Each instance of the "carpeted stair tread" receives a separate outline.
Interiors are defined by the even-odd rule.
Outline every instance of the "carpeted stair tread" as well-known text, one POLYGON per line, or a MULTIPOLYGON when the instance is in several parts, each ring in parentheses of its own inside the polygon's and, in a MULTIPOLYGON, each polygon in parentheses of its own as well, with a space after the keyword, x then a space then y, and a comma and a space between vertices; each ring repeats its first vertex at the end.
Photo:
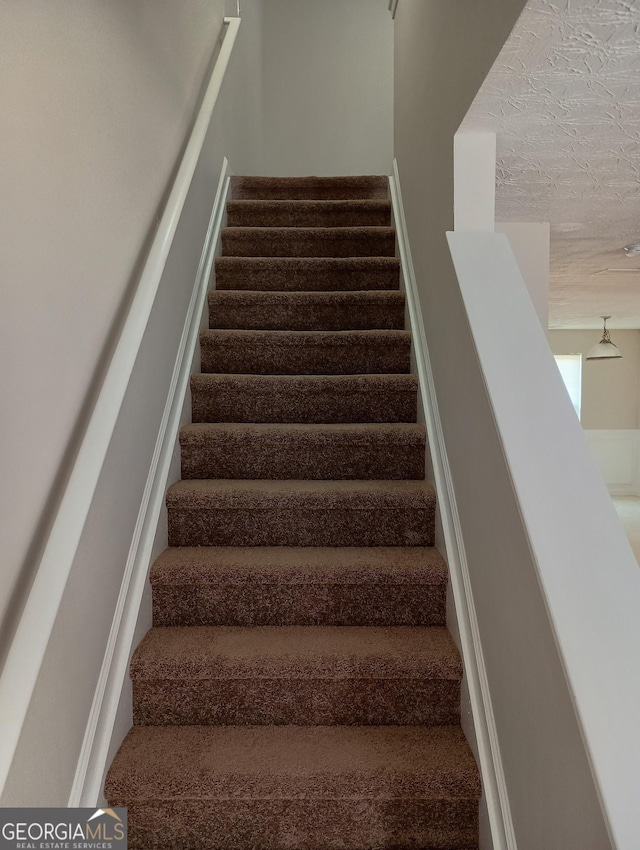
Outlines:
POLYGON ((395 230, 391 227, 303 227, 297 228, 275 227, 225 227, 221 233, 222 256, 257 257, 376 257, 395 255, 395 230))
POLYGON ((194 509, 216 505, 237 509, 269 507, 273 504, 294 507, 302 503, 312 508, 339 508, 350 507, 354 510, 366 510, 369 506, 400 507, 406 508, 415 507, 434 506, 435 498, 432 486, 426 481, 356 481, 252 480, 181 480, 171 485, 167 491, 167 503, 171 506, 177 504, 194 509))
POLYGON ((183 727, 134 727, 124 741, 107 776, 105 792, 111 806, 139 800, 233 799, 295 799, 301 797, 318 801, 329 798, 383 800, 410 798, 479 799, 480 791, 477 769, 461 729, 455 726, 433 727, 183 727))
POLYGON ((271 584, 275 581, 288 585, 331 584, 352 586, 361 583, 389 585, 432 585, 446 587, 448 583, 447 566, 438 550, 433 547, 419 548, 390 547, 310 548, 284 547, 183 547, 166 549, 155 561, 150 576, 152 587, 177 583, 217 584, 221 581, 240 585, 255 584, 271 584))
POLYGON ((215 290, 308 291, 352 291, 399 290, 400 261, 397 257, 309 258, 275 257, 217 257, 215 261, 215 290))
POLYGON ((181 427, 180 435, 182 479, 224 478, 241 479, 424 479, 424 455, 426 435, 424 426, 412 423, 306 424, 197 423, 181 427))
POLYGON ((470 850, 477 847, 479 780, 473 757, 459 727, 295 727, 137 726, 131 730, 118 752, 105 780, 105 796, 110 806, 128 806, 129 847, 133 850, 168 848, 175 850, 248 850, 368 850, 470 850))
POLYGON ((428 546, 434 543, 435 499, 433 488, 424 481, 336 481, 193 480, 177 482, 168 489, 166 500, 168 510, 170 546, 230 546, 428 546))
POLYGON ((232 290, 217 290, 209 293, 209 328, 214 329, 281 330, 310 331, 315 330, 350 330, 403 329, 405 316, 405 294, 398 291, 314 292, 295 292, 232 290))
POLYGON ((227 226, 234 227, 314 227, 391 226, 391 203, 385 200, 282 200, 232 200, 227 203, 227 226))
POLYGON ((448 567, 434 547, 385 548, 207 547, 178 547, 166 549, 153 564, 150 577, 153 595, 153 617, 155 626, 202 625, 381 625, 445 625, 448 567))
POLYGON ((318 423, 415 422, 417 411, 417 377, 411 374, 382 375, 304 375, 283 376, 195 374, 191 376, 192 418, 193 422, 318 423))
POLYGON ((411 333, 403 330, 331 331, 215 330, 205 330, 200 333, 201 367, 203 373, 235 374, 290 375, 376 374, 385 373, 401 374, 410 372, 411 333))
POLYGON ((330 177, 261 177, 235 176, 231 178, 231 195, 233 199, 281 199, 288 200, 305 199, 309 200, 366 199, 387 199, 388 195, 389 178, 385 176, 362 175, 364 176, 330 177))
POLYGON ((461 679, 462 669, 459 654, 446 628, 390 627, 299 627, 295 626, 233 627, 204 627, 185 628, 151 628, 134 654, 131 663, 131 678, 203 679, 214 678, 263 678, 346 679, 360 677, 377 679, 422 678, 461 679))
POLYGON ((457 650, 446 628, 298 627, 258 627, 151 628, 135 653, 130 667, 133 683, 134 723, 150 725, 182 724, 251 725, 274 724, 319 725, 441 725, 459 722, 461 664, 457 650))
POLYGON ((461 657, 446 627, 448 570, 435 545, 436 505, 434 489, 425 479, 426 428, 417 422, 418 379, 411 371, 411 335, 405 329, 405 306, 387 177, 297 178, 233 177, 209 295, 209 328, 200 334, 201 373, 191 376, 192 423, 180 429, 182 478, 166 492, 168 544, 151 569, 153 625, 135 651, 130 665, 134 724, 108 770, 104 792, 110 806, 127 806, 130 850, 478 850, 480 779, 460 724, 461 657))

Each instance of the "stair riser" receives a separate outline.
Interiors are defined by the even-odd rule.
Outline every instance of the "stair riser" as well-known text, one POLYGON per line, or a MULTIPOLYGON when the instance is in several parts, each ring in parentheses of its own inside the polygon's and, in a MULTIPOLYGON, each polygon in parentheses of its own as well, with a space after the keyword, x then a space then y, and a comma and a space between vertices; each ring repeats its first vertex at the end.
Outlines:
POLYGON ((380 441, 375 444, 333 444, 325 439, 290 438, 286 439, 267 438, 259 439, 251 435, 247 439, 206 437, 194 439, 181 435, 182 479, 220 479, 385 480, 424 479, 424 445, 394 445, 380 441))
POLYGON ((275 507, 261 510, 216 508, 195 510, 184 509, 169 504, 169 546, 311 546, 334 547, 369 546, 434 546, 434 509, 401 508, 332 509, 286 506, 279 510, 275 507))
POLYGON ((383 329, 404 330, 404 299, 400 297, 368 304, 345 299, 334 302, 324 302, 314 299, 290 301, 282 300, 277 303, 261 303, 256 299, 243 304, 241 300, 222 297, 227 293, 212 293, 209 298, 209 328, 214 329, 224 329, 318 331, 366 330, 383 329))
POLYGON ((477 800, 438 800, 434 801, 385 799, 328 799, 213 800, 207 799, 183 800, 134 801, 109 798, 110 807, 128 806, 129 850, 244 850, 251 848, 262 850, 364 850, 369 847, 387 850, 477 850, 478 811, 477 800))
POLYGON ((371 725, 450 725, 459 722, 460 688, 458 681, 425 679, 300 679, 296 678, 250 679, 225 680, 205 679, 188 681, 135 679, 133 685, 134 721, 136 725, 371 725))
POLYGON ((192 422, 227 423, 320 423, 415 422, 417 413, 417 394, 412 388, 400 391, 378 387, 370 389, 364 388, 354 392, 352 386, 343 391, 337 387, 326 386, 301 392, 299 388, 285 385, 273 386, 263 392, 249 392, 243 386, 234 386, 221 382, 216 388, 210 385, 205 388, 197 382, 192 382, 192 422))
POLYGON ((393 338, 382 336, 337 338, 333 336, 319 342, 314 338, 306 339, 260 335, 242 342, 237 334, 213 331, 204 331, 201 337, 201 368, 204 373, 228 374, 293 375, 392 374, 407 374, 410 370, 410 338, 404 335, 393 338))
POLYGON ((319 625, 334 626, 444 626, 446 621, 446 586, 375 584, 317 584, 293 585, 219 582, 219 584, 157 585, 153 588, 153 626, 267 626, 319 625))
POLYGON ((319 228, 307 233, 304 229, 272 228, 225 228, 222 233, 222 256, 248 257, 393 257, 395 253, 395 232, 390 229, 365 229, 351 233, 345 228, 343 233, 319 228))
POLYGON ((218 257, 215 263, 215 289, 220 290, 297 291, 360 291, 399 290, 399 262, 390 259, 382 260, 376 258, 335 260, 331 259, 269 259, 218 257))
POLYGON ((275 178, 253 177, 231 177, 232 199, 265 200, 356 200, 387 199, 389 192, 389 178, 377 176, 354 177, 333 177, 275 178))
POLYGON ((385 201, 315 202, 273 202, 265 201, 253 203, 245 201, 233 202, 227 204, 227 226, 232 227, 340 227, 391 226, 391 210, 389 202, 385 201))

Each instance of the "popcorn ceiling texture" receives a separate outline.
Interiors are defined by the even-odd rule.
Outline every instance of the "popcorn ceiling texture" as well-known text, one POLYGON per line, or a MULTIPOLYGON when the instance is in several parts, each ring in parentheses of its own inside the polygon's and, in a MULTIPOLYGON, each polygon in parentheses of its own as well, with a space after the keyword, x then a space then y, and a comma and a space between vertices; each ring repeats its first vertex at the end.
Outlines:
POLYGON ((497 221, 550 221, 551 230, 550 327, 599 328, 601 314, 612 314, 611 327, 640 328, 640 260, 625 258, 623 246, 640 240, 640 5, 634 0, 530 0, 484 83, 462 125, 462 129, 497 131, 497 221), (610 272, 591 277, 595 273, 620 268, 637 270, 637 274, 610 272))
POLYGON ((131 661, 134 725, 109 770, 104 792, 111 805, 127 805, 131 849, 238 850, 478 850, 479 775, 460 727, 461 659, 446 627, 447 567, 434 546, 435 492, 425 480, 425 428, 416 422, 417 381, 409 372, 410 333, 404 330, 404 295, 399 292, 393 228, 379 226, 379 214, 389 220, 385 178, 234 180, 234 192, 245 200, 231 200, 223 250, 249 252, 249 263, 218 263, 226 287, 210 296, 210 329, 201 335, 202 374, 192 377, 193 424, 181 428, 182 480, 170 486, 166 496, 170 546, 152 567, 153 624, 131 661), (327 251, 372 254, 371 262, 355 257, 317 259, 327 251), (377 258, 382 229, 390 263, 377 258), (267 260, 261 253, 270 244, 279 256, 267 260))

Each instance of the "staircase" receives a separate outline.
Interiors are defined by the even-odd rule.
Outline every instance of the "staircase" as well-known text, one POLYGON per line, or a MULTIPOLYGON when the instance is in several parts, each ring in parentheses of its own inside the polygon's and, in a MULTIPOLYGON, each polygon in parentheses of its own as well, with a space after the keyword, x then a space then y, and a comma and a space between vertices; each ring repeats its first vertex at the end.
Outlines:
POLYGON ((210 302, 210 329, 201 336, 202 373, 192 377, 193 424, 181 430, 182 479, 168 489, 169 546, 152 568, 153 625, 131 659, 134 724, 109 770, 104 791, 109 805, 129 807, 129 847, 187 850, 471 850, 478 847, 479 775, 459 724, 461 660, 445 627, 446 567, 434 546, 435 494, 424 480, 425 433, 416 423, 417 383, 410 371, 410 349, 385 177, 349 178, 235 178, 210 302))

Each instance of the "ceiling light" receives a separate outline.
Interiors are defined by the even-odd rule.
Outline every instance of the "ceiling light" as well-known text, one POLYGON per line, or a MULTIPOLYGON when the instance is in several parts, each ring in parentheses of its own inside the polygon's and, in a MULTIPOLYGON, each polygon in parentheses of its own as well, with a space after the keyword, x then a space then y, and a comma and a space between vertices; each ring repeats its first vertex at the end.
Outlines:
POLYGON ((603 335, 601 340, 589 352, 585 360, 619 359, 622 355, 617 347, 612 343, 606 326, 606 322, 611 316, 602 316, 604 323, 603 335))
POLYGON ((640 243, 634 243, 624 247, 624 250, 627 256, 631 257, 640 255, 640 243))
POLYGON ((600 276, 610 274, 640 274, 640 268, 633 268, 627 267, 625 268, 608 268, 595 272, 589 274, 588 277, 596 276, 600 276))

